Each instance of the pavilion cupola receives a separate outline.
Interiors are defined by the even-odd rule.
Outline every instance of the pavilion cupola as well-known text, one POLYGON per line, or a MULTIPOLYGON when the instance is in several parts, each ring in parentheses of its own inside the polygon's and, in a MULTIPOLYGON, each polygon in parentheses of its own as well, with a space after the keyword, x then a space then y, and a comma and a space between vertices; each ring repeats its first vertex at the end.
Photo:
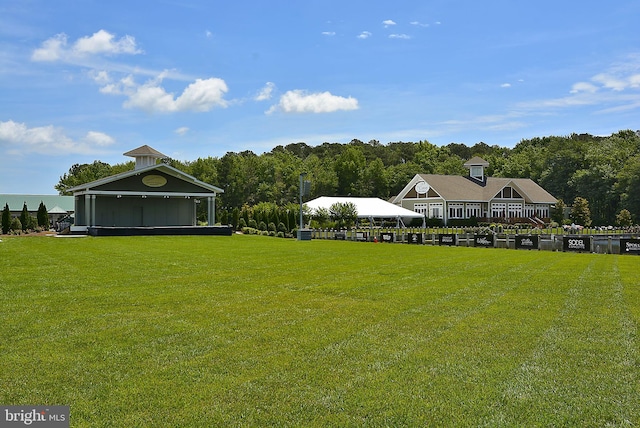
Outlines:
POLYGON ((167 156, 159 152, 151 147, 147 145, 143 145, 143 146, 125 153, 123 154, 126 156, 135 157, 135 170, 141 169, 146 167, 155 165, 158 158, 159 159, 166 158, 167 156))
POLYGON ((485 178, 485 173, 484 169, 489 166, 489 163, 485 160, 481 158, 476 156, 471 159, 464 164, 465 167, 469 169, 469 176, 474 179, 478 181, 483 182, 485 178))

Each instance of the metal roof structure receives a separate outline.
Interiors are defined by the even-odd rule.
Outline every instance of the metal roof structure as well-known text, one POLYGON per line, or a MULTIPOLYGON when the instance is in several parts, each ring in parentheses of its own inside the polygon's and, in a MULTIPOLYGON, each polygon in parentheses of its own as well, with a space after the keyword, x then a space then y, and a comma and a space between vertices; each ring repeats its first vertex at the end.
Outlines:
POLYGON ((55 209, 56 209, 55 213, 60 213, 59 209, 67 213, 74 211, 74 196, 48 195, 33 195, 11 194, 0 194, 0 209, 3 209, 7 204, 9 207, 9 211, 16 212, 22 211, 24 205, 26 202, 28 211, 36 213, 42 201, 50 213, 55 209))

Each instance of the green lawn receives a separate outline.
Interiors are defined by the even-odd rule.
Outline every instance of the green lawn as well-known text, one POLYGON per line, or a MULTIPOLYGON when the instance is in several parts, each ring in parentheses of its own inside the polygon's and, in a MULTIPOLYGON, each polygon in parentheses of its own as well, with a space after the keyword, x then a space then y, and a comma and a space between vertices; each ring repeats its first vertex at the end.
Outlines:
POLYGON ((640 257, 605 255, 328 241, 301 241, 237 235, 230 237, 127 237, 99 238, 3 237, 0 246, 0 404, 71 405, 71 426, 197 426, 638 426, 640 422, 640 353, 638 327, 640 316, 640 257))

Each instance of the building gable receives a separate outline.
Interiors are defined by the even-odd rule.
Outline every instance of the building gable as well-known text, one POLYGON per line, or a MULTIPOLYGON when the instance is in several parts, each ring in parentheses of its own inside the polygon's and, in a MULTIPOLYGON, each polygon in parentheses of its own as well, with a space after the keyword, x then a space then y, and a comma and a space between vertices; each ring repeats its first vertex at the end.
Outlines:
POLYGON ((117 191, 144 192, 163 192, 196 193, 204 190, 201 186, 188 182, 159 170, 153 170, 125 177, 93 187, 94 191, 117 191))
POLYGON ((174 193, 223 193, 223 190, 215 186, 202 182, 191 176, 177 169, 165 164, 159 164, 137 169, 136 169, 81 185, 68 190, 77 194, 90 191, 95 192, 105 192, 114 193, 120 191, 124 191, 142 193, 161 193, 165 192, 174 193))

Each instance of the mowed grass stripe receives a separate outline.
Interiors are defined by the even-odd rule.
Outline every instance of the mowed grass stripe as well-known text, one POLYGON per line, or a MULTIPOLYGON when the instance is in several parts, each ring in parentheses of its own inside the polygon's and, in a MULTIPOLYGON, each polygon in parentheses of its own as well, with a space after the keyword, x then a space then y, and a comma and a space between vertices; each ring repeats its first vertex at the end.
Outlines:
POLYGON ((595 256, 579 275, 573 270, 575 280, 567 291, 563 307, 549 329, 545 331, 533 353, 515 372, 513 378, 503 386, 504 394, 489 417, 489 425, 513 425, 540 426, 544 425, 583 426, 633 425, 632 421, 637 421, 639 409, 630 402, 638 395, 637 365, 638 357, 636 335, 637 331, 630 318, 621 294, 621 280, 615 264, 605 258, 595 256))
POLYGON ((9 238, 0 243, 0 254, 8 267, 0 277, 1 357, 5 369, 0 376, 0 403, 70 403, 78 426, 170 425, 174 426, 257 425, 353 426, 370 425, 535 425, 604 422, 619 425, 638 422, 637 257, 321 241, 302 242, 262 237, 157 237, 81 239, 9 238))

